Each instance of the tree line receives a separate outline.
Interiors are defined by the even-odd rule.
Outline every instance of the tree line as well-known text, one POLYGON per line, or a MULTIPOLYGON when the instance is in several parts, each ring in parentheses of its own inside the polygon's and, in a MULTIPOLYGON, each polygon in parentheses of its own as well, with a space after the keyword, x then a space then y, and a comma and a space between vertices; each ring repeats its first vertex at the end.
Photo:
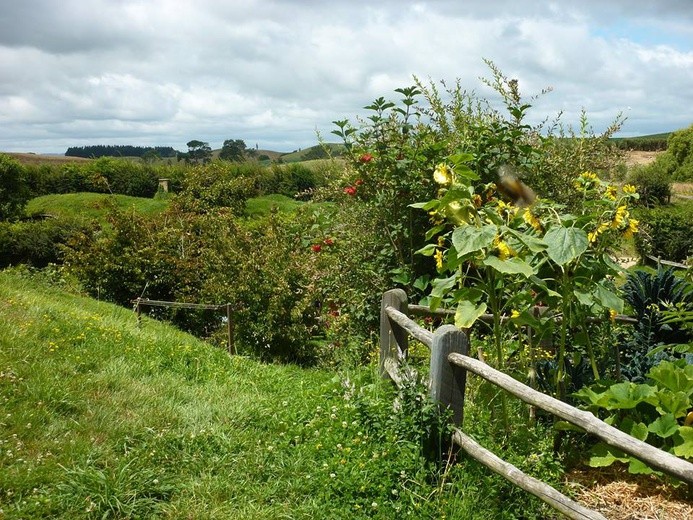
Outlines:
POLYGON ((174 148, 161 146, 149 147, 126 145, 88 145, 90 146, 70 147, 66 151, 65 156, 73 157, 94 158, 98 158, 106 156, 117 157, 141 157, 139 158, 156 157, 163 158, 172 157, 176 157, 177 152, 174 148))

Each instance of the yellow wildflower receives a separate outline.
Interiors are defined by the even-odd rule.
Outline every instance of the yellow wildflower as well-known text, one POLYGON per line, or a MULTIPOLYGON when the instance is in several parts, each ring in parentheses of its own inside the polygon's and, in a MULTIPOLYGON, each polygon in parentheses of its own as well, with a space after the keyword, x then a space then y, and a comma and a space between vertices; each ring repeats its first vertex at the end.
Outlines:
POLYGON ((617 209, 613 219, 611 223, 611 227, 615 229, 620 227, 628 216, 629 214, 625 205, 620 205, 617 209))
POLYGON ((596 181, 599 179, 598 178, 596 174, 592 172, 587 171, 580 175, 580 176, 583 180, 588 181, 596 181))
POLYGON ((520 315, 519 311, 513 309, 511 312, 511 318, 514 319, 519 317, 520 315))
POLYGON ((634 233, 638 233, 638 227, 639 221, 631 218, 628 222, 628 226, 624 232, 624 237, 628 239, 632 237, 634 233))
POLYGON ((616 200, 617 191, 615 186, 610 185, 606 187, 606 188, 604 196, 609 200, 616 200))
POLYGON ((599 236, 600 235, 609 228, 609 223, 602 222, 594 231, 588 233, 588 239, 589 243, 594 243, 599 236))
POLYGON ((439 249, 437 249, 435 253, 436 269, 441 270, 443 266, 443 252, 439 249))
POLYGON ((542 227, 540 222, 536 216, 528 209, 523 213, 523 218, 524 222, 531 226, 532 228, 538 232, 542 232, 542 227))
POLYGON ((439 163, 436 167, 433 175, 435 182, 444 186, 451 184, 453 179, 453 172, 452 168, 448 165, 444 163, 439 163))
POLYGON ((617 315, 617 311, 613 309, 609 309, 609 318, 611 322, 615 322, 615 319, 617 315))
POLYGON ((635 186, 630 184, 627 184, 623 186, 623 192, 626 194, 632 194, 636 193, 636 188, 635 186))
POLYGON ((504 260, 514 255, 514 253, 507 243, 501 239, 497 236, 494 240, 494 246, 498 253, 499 260, 504 260))

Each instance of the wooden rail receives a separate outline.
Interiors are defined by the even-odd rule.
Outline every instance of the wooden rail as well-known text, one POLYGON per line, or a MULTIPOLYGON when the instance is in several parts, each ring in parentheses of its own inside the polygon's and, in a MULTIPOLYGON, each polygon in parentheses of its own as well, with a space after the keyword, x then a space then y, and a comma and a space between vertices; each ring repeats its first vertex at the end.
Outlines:
POLYGON ((150 306, 170 308, 197 309, 204 310, 225 310, 227 321, 227 346, 229 354, 234 355, 236 354, 234 339, 234 325, 232 317, 232 306, 230 303, 218 305, 181 302, 174 302, 148 299, 139 297, 133 301, 139 325, 141 318, 141 306, 150 306))
MULTIPOLYGON (((470 371, 528 403, 547 411, 581 428, 605 442, 641 460, 649 465, 693 485, 693 464, 632 437, 600 420, 591 413, 578 409, 550 396, 539 392, 478 360, 467 356, 468 338, 463 331, 451 325, 444 325, 432 333, 409 318, 409 314, 422 315, 442 315, 440 311, 433 313, 420 306, 408 306, 406 293, 399 289, 388 291, 383 295, 381 310, 380 365, 382 377, 392 380, 396 384, 400 384, 401 375, 398 366, 407 358, 409 334, 431 348, 429 391, 431 397, 443 407, 452 409, 455 426, 462 426, 466 380, 466 372, 470 371)), ((525 490, 531 493, 572 519, 585 519, 604 520, 603 516, 582 506, 559 492, 550 486, 527 475, 479 445, 459 429, 455 429, 453 441, 471 456, 525 490)), ((624 315, 620 321, 631 324, 638 321, 624 315)))

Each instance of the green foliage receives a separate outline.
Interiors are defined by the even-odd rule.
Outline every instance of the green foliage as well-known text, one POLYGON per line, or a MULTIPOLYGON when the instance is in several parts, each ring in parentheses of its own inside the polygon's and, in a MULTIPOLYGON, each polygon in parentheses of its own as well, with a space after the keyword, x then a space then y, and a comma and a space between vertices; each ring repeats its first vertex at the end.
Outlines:
POLYGON ((188 147, 188 152, 183 154, 178 154, 178 160, 184 159, 186 163, 197 164, 205 164, 211 162, 212 158, 212 150, 208 143, 197 140, 191 140, 186 144, 188 147))
POLYGON ((629 183, 635 185, 640 196, 640 199, 645 206, 649 207, 666 204, 670 202, 672 192, 671 191, 672 184, 671 177, 663 163, 669 160, 667 156, 660 155, 655 162, 645 166, 634 166, 629 173, 628 178, 629 183))
POLYGON ((83 232, 86 225, 80 219, 51 219, 17 222, 0 222, 0 268, 20 264, 26 264, 36 267, 44 267, 52 263, 59 263, 62 258, 62 248, 75 234, 83 232))
POLYGON ((219 161, 204 165, 193 166, 186 174, 183 183, 181 192, 174 202, 183 212, 206 213, 222 208, 226 208, 234 214, 239 215, 243 213, 247 199, 257 194, 253 179, 242 174, 243 170, 231 165, 219 161))
POLYGON ((663 151, 667 149, 667 141, 671 133, 662 133, 628 138, 612 138, 613 142, 620 148, 626 150, 653 151, 663 151))
MULTIPOLYGON (((567 359, 587 355, 594 379, 600 378, 597 355, 584 325, 587 317, 622 311, 623 302, 615 293, 610 280, 620 269, 608 258, 609 249, 616 246, 619 240, 637 231, 637 221, 630 216, 627 205, 637 197, 632 186, 625 186, 620 195, 616 188, 600 181, 594 173, 586 172, 576 177, 572 184, 583 201, 580 215, 565 213, 562 206, 549 201, 537 200, 528 208, 498 199, 494 184, 478 182, 479 177, 468 165, 472 155, 458 153, 436 168, 432 175, 441 186, 438 198, 413 205, 429 212, 435 222, 428 234, 437 241, 419 250, 425 256, 434 256, 439 276, 433 280, 428 302, 433 309, 442 305, 456 310, 455 325, 468 329, 486 312, 492 313, 491 338, 496 366, 503 370, 509 355, 502 343, 510 334, 521 335, 522 326, 530 326, 540 336, 551 336, 555 318, 560 317, 559 334, 555 364, 553 391, 564 398, 570 385, 580 382, 568 368, 580 365, 567 359), (533 311, 537 299, 546 307, 540 316, 533 311)), ((522 372, 536 373, 539 350, 529 342, 522 372)))
POLYGON ((4 154, 0 154, 0 221, 5 220, 13 220, 22 215, 25 206, 30 197, 29 185, 23 168, 20 163, 4 154))
POLYGON ((642 233, 636 236, 635 244, 638 252, 642 257, 649 255, 669 261, 684 262, 688 257, 693 256, 693 204, 687 203, 677 203, 673 205, 659 207, 639 212, 639 217, 643 225, 642 233))
MULTIPOLYGON (((678 456, 686 458, 693 458, 693 429, 686 420, 689 411, 693 405, 693 367, 684 360, 674 362, 664 361, 649 370, 645 383, 624 382, 611 385, 597 384, 582 389, 574 395, 585 403, 590 411, 603 417, 606 422, 639 439, 678 456)), ((629 471, 634 474, 655 472, 635 458, 605 444, 599 442, 592 450, 589 464, 596 467, 608 466, 618 461, 629 464, 629 471)))
POLYGON ((675 166, 671 172, 672 179, 683 182, 688 181, 693 181, 693 124, 687 128, 672 133, 669 137, 666 155, 671 155, 675 166))
POLYGON ((239 162, 244 160, 247 149, 245 142, 241 139, 229 139, 224 141, 222 148, 219 154, 219 159, 229 161, 234 161, 239 162))
POLYGON ((32 196, 69 193, 85 192, 119 194, 152 198, 157 191, 159 177, 173 177, 169 168, 160 167, 156 168, 150 165, 126 159, 121 159, 109 157, 103 157, 97 160, 77 164, 73 163, 57 166, 42 165, 38 166, 26 166, 27 176, 31 186, 32 196))

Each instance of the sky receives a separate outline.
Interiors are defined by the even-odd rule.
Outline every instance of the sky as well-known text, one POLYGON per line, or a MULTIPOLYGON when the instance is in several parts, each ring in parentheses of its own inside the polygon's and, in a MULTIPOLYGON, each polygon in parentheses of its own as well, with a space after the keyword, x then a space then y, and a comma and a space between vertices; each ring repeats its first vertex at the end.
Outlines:
POLYGON ((461 86, 495 103, 494 93, 480 79, 492 76, 483 59, 491 60, 507 77, 518 79, 521 93, 529 99, 549 87, 551 92, 533 99, 529 123, 561 115, 562 124, 577 127, 580 110, 584 109, 595 132, 601 132, 622 112, 627 118, 618 136, 645 135, 685 128, 693 123, 693 0, 246 0, 7 0, 0 11, 0 151, 64 153, 68 147, 101 144, 169 146, 185 152, 189 140, 207 141, 214 150, 227 139, 243 139, 248 146, 286 152, 316 144, 319 136, 335 143, 332 120, 355 120, 375 97, 397 100, 396 88, 411 86, 415 76, 428 83, 460 81, 461 86))

